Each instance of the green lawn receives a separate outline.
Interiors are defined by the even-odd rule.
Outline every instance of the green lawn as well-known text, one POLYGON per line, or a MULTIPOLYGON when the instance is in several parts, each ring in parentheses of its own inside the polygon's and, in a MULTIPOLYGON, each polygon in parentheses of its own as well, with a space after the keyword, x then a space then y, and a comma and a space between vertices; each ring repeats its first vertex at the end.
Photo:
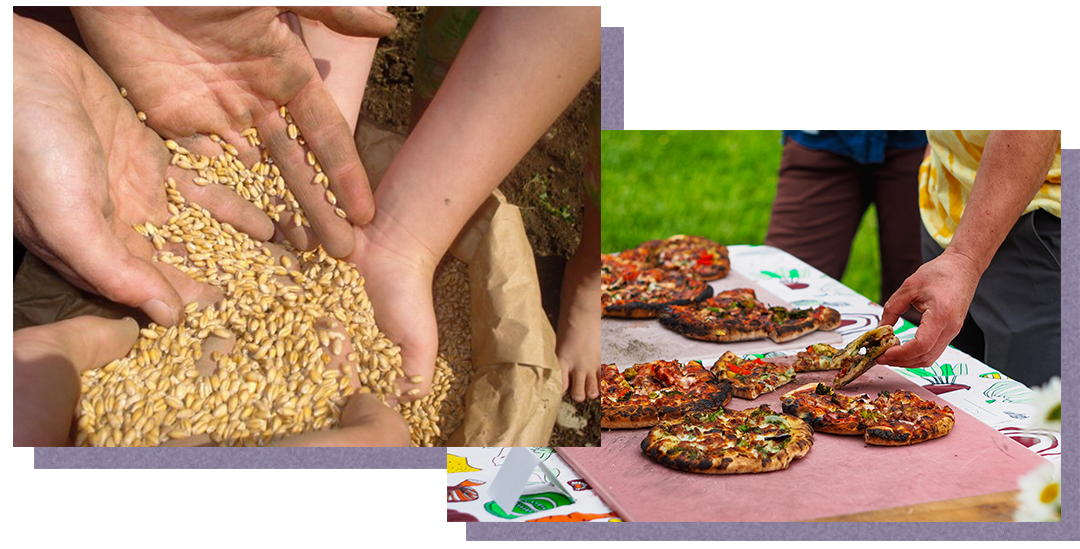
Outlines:
MULTIPOLYGON (((701 235, 725 244, 763 244, 775 191, 781 153, 780 131, 603 131, 602 136, 602 252, 614 252, 635 246, 646 240, 678 234, 701 235)), ((878 299, 880 291, 880 270, 876 211, 870 208, 857 234, 848 268, 842 282, 871 299, 878 299)))

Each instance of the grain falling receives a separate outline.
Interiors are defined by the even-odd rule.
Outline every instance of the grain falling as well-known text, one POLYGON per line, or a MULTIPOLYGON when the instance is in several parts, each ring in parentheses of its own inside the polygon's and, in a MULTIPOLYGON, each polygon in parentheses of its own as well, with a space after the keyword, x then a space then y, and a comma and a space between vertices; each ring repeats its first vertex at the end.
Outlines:
MULTIPOLYGON (((328 256, 322 248, 303 252, 282 244, 277 251, 213 217, 207 210, 185 199, 172 178, 163 183, 171 218, 159 225, 147 223, 133 228, 155 246, 154 260, 173 265, 195 280, 217 287, 226 297, 214 305, 187 304, 183 324, 168 328, 154 324, 142 329, 129 355, 82 375, 82 397, 77 409, 76 444, 89 446, 228 445, 264 445, 285 437, 337 427, 350 395, 367 392, 381 399, 402 394, 397 382, 423 383, 424 376, 406 376, 401 367, 401 350, 379 330, 364 288, 364 279, 352 264, 328 256)), ((429 396, 396 407, 409 424, 413 445, 441 445, 464 419, 464 397, 471 375, 468 277, 465 264, 448 257, 439 265, 433 287, 440 344, 429 396)), ((238 157, 238 150, 215 134, 209 137, 224 150, 216 157, 194 154, 171 140, 165 142, 173 165, 192 172, 198 183, 227 185, 272 218, 311 226, 265 148, 261 160, 248 167, 238 157)), ((254 129, 240 133, 253 147, 262 145, 254 129)), ((279 111, 297 135, 287 109, 279 111)))

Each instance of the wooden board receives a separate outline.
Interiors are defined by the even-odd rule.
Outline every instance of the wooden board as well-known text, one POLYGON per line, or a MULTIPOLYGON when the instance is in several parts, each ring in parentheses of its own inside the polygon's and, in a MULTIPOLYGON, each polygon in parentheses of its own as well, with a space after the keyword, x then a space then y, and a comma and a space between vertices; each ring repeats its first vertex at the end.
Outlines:
POLYGON ((1018 507, 1017 497, 1019 490, 1003 492, 894 508, 816 519, 809 522, 1011 522, 1018 507))
MULTIPOLYGON (((1019 478, 1046 460, 963 411, 954 409, 957 423, 951 433, 941 438, 905 447, 868 446, 861 437, 816 433, 811 451, 804 458, 794 461, 787 470, 761 474, 707 475, 681 472, 661 466, 644 455, 639 446, 648 430, 603 430, 600 448, 564 448, 558 452, 625 521, 801 521, 1015 490, 1019 478)), ((884 390, 907 389, 926 399, 946 403, 883 366, 876 366, 843 390, 845 394, 869 393, 872 397, 884 390)), ((807 383, 819 381, 830 383, 836 372, 799 373, 797 381, 752 401, 734 398, 728 408, 742 410, 766 403, 778 411, 781 394, 807 383)))
MULTIPOLYGON (((601 364, 615 364, 624 369, 634 364, 660 360, 702 360, 708 366, 727 350, 740 355, 790 350, 801 350, 812 344, 825 343, 837 346, 842 345, 843 337, 836 331, 816 331, 799 338, 779 344, 767 338, 758 340, 732 343, 714 343, 688 338, 662 326, 657 319, 624 319, 604 317, 602 321, 601 364)), ((732 270, 727 277, 710 283, 716 293, 737 288, 753 288, 759 300, 770 306, 792 307, 789 303, 762 288, 751 279, 732 270)))

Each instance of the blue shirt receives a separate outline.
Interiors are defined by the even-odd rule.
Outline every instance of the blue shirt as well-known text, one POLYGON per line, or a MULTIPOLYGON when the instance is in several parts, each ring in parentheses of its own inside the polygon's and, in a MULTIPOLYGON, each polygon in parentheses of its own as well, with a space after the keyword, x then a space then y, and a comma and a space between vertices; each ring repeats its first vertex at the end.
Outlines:
POLYGON ((925 130, 783 130, 783 137, 789 137, 806 148, 827 151, 847 157, 861 164, 870 164, 883 163, 886 149, 906 149, 923 148, 928 144, 925 130))

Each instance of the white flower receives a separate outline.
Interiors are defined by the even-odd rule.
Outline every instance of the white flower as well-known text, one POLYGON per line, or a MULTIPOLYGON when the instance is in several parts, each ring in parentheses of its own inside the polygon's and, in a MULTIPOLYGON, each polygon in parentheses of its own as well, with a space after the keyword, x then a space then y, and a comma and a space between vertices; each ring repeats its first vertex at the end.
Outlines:
POLYGON ((1061 507, 1060 464, 1046 463, 1027 474, 1019 480, 1020 492, 1017 497, 1018 507, 1014 515, 1014 520, 1018 522, 1045 522, 1061 520, 1061 507))
POLYGON ((1028 427, 1032 429, 1044 429, 1061 432, 1061 385, 1059 377, 1054 377, 1043 386, 1033 388, 1035 412, 1028 427))

